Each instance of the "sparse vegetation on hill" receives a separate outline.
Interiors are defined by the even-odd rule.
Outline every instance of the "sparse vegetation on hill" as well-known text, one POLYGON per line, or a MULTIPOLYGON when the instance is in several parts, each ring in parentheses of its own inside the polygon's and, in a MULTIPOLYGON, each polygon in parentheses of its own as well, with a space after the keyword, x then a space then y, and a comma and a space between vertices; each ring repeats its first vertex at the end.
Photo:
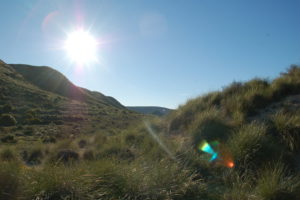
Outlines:
MULTIPOLYGON (((243 83, 234 83, 220 91, 214 92, 189 101, 184 105, 163 118, 139 115, 108 101, 104 104, 94 98, 90 101, 76 100, 53 91, 45 90, 29 82, 12 68, 5 64, 0 64, 0 91, 4 91, 0 100, 3 115, 10 115, 16 118, 17 124, 0 127, 0 199, 131 199, 173 199, 240 200, 244 199, 259 200, 300 200, 300 160, 299 156, 300 132, 300 67, 294 66, 275 80, 256 79, 243 83), (218 161, 209 162, 209 155, 199 151, 199 144, 204 141, 208 142, 221 157, 218 161), (229 167, 224 163, 226 157, 230 157, 235 165, 229 167), (13 99, 11 95, 17 95, 13 99)), ((88 92, 84 89, 79 89, 90 96, 92 92, 88 92)))

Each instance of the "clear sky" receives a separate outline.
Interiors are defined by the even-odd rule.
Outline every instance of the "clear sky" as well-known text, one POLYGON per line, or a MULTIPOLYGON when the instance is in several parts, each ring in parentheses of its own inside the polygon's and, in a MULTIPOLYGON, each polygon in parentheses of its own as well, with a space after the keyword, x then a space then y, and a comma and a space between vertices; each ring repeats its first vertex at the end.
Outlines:
POLYGON ((294 0, 170 0, 88 0, 84 1, 76 0, 7 0, 0 3, 0 59, 8 63, 16 63, 51 66, 64 74, 77 85, 91 90, 95 90, 114 97, 124 105, 149 106, 163 106, 175 109, 179 104, 183 104, 188 98, 195 97, 213 90, 218 90, 234 81, 245 81, 255 77, 273 78, 283 71, 291 64, 300 64, 300 1, 294 0), (85 29, 99 41, 97 48, 97 62, 92 62, 78 68, 77 64, 71 61, 66 52, 62 47, 67 35, 79 27, 85 29))

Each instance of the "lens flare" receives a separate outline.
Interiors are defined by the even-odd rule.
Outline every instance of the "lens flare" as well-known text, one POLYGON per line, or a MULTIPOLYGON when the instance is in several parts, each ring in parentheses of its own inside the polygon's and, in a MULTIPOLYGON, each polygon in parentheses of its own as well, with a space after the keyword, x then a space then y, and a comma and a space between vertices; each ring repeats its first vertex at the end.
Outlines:
POLYGON ((214 151, 210 144, 208 143, 204 140, 204 141, 200 143, 199 147, 198 147, 200 151, 202 151, 212 155, 212 156, 209 161, 211 162, 212 161, 218 158, 218 153, 214 151))
POLYGON ((229 168, 233 168, 235 165, 233 161, 232 157, 230 153, 225 146, 220 144, 218 141, 214 141, 210 143, 206 142, 208 141, 203 140, 198 146, 198 148, 199 150, 211 155, 211 157, 209 160, 209 162, 216 161, 215 164, 221 165, 229 168))
POLYGON ((233 168, 234 167, 234 163, 231 161, 227 163, 227 165, 229 168, 233 168))

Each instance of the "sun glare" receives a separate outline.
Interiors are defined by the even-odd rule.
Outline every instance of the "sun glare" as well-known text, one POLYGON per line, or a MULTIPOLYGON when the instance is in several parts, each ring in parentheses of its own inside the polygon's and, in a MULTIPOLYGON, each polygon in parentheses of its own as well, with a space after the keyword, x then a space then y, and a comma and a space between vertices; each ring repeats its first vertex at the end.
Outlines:
POLYGON ((64 45, 64 47, 68 55, 71 60, 81 64, 85 64, 96 61, 97 59, 97 42, 95 38, 88 32, 83 30, 78 30, 73 32, 68 35, 64 45))

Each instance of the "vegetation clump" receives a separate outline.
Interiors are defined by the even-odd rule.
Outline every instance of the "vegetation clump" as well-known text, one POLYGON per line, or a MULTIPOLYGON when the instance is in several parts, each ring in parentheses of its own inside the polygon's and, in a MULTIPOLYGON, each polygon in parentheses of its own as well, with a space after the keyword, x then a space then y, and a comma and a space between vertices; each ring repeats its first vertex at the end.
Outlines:
POLYGON ((62 150, 57 153, 56 158, 57 161, 60 162, 66 163, 71 162, 78 161, 79 157, 79 154, 76 152, 72 150, 66 149, 67 150, 62 150))
POLYGON ((18 159, 16 154, 14 150, 11 148, 3 148, 0 152, 0 160, 3 161, 16 161, 18 159))
POLYGON ((10 114, 2 114, 0 117, 0 126, 13 126, 17 124, 17 122, 15 118, 10 114))
POLYGON ((23 150, 22 153, 22 157, 26 164, 29 165, 37 165, 41 164, 43 157, 44 159, 44 154, 40 148, 30 148, 32 149, 23 150))
POLYGON ((0 107, 0 113, 9 113, 13 111, 14 109, 14 107, 10 104, 6 104, 0 107))
POLYGON ((43 136, 42 142, 45 143, 56 143, 56 138, 52 136, 45 136, 44 138, 43 136))
POLYGON ((16 143, 17 141, 14 136, 15 135, 8 134, 10 135, 6 135, 2 137, 1 138, 0 140, 4 143, 16 143))

